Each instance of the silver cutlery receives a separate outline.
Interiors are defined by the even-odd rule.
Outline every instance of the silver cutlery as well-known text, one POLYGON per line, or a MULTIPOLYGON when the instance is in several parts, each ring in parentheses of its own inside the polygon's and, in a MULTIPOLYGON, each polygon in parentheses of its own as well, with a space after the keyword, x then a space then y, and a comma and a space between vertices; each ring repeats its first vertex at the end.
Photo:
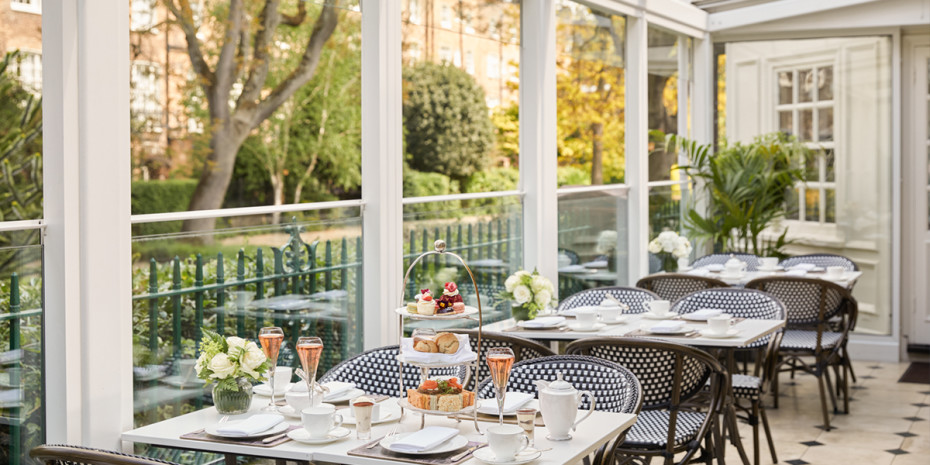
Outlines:
POLYGON ((367 449, 371 449, 380 444, 383 440, 391 437, 395 435, 398 425, 395 424, 391 431, 383 438, 381 440, 373 442, 365 447, 367 449))
POLYGON ((489 444, 485 443, 486 444, 481 444, 471 447, 460 453, 453 456, 448 459, 449 461, 454 462, 458 461, 471 454, 476 450, 487 446, 489 444))
POLYGON ((268 444, 278 440, 286 436, 287 436, 288 432, 286 432, 279 434, 275 435, 262 439, 261 443, 265 444, 268 444))

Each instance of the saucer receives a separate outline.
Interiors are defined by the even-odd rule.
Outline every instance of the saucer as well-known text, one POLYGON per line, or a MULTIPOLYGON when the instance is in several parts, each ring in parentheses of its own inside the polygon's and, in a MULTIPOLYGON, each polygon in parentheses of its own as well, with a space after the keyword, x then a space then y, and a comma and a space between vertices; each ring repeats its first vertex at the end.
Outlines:
POLYGON ((688 266, 686 267, 678 267, 677 270, 680 274, 680 272, 685 272, 690 271, 694 269, 692 266, 688 266))
POLYGON ((542 452, 533 448, 528 448, 520 452, 513 458, 509 460, 499 460, 492 451, 487 447, 486 447, 475 450, 472 456, 482 462, 494 465, 518 465, 527 463, 537 459, 541 456, 542 452))
POLYGON ((722 272, 717 276, 722 280, 737 280, 742 278, 745 277, 745 272, 742 272, 738 274, 730 274, 723 272, 722 272))
POLYGON ((766 272, 783 271, 784 267, 780 265, 776 265, 776 266, 771 268, 763 267, 760 266, 756 268, 756 270, 762 272, 766 272))
POLYGON ((672 312, 667 313, 666 315, 660 316, 650 312, 642 313, 642 317, 646 319, 655 320, 661 320, 672 319, 680 316, 676 313, 672 312))
POLYGON ((302 428, 295 429, 288 432, 287 436, 295 441, 306 444, 324 444, 336 441, 344 438, 352 434, 350 429, 342 427, 331 430, 327 436, 322 438, 311 438, 308 431, 306 429, 302 428))
POLYGON ((711 332, 709 328, 700 330, 701 335, 704 337, 716 339, 722 339, 731 338, 736 336, 741 332, 737 329, 730 328, 727 332, 722 334, 714 332, 711 332))
POLYGON ((288 418, 301 419, 301 413, 289 405, 284 405, 277 408, 278 413, 288 418))
POLYGON ((671 329, 660 329, 656 330, 652 328, 645 328, 644 331, 651 334, 664 335, 675 335, 691 333, 694 329, 690 327, 686 326, 682 326, 677 328, 671 329))
POLYGON ((602 329, 606 326, 604 323, 596 323, 592 326, 584 328, 582 328, 575 322, 568 325, 568 326, 571 331, 580 332, 594 332, 598 331, 602 329))
POLYGON ((625 323, 628 319, 628 315, 620 315, 619 317, 614 320, 609 320, 599 319, 599 322, 604 324, 607 325, 612 325, 621 324, 625 323))
MULTIPOLYGON (((253 393, 260 396, 269 397, 271 396, 271 390, 270 385, 266 383, 263 383, 258 385, 253 386, 253 393)), ((275 396, 283 396, 295 383, 287 383, 286 385, 275 388, 275 396)))

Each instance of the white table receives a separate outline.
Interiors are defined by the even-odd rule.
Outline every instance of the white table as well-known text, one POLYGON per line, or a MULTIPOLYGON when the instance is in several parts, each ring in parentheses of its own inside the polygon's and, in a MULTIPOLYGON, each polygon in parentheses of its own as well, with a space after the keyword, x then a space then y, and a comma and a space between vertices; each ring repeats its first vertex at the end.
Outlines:
MULTIPOLYGON (((180 436, 218 422, 222 416, 211 407, 126 432, 120 436, 123 441, 183 449, 209 451, 217 453, 302 461, 318 461, 357 465, 397 464, 401 462, 346 455, 347 452, 370 441, 355 439, 354 426, 345 425, 354 431, 348 438, 325 445, 313 446, 291 441, 269 448, 180 439, 180 436)), ((564 464, 580 462, 584 457, 594 452, 602 445, 612 440, 635 422, 635 415, 597 411, 580 424, 571 441, 550 441, 546 439, 547 432, 545 427, 537 427, 535 433, 536 449, 552 448, 541 455, 533 464, 564 464)), ((454 420, 436 416, 427 416, 426 424, 456 427, 471 441, 486 442, 486 437, 475 432, 474 422, 464 420, 458 423, 454 420)), ((398 432, 416 431, 420 424, 420 415, 407 412, 401 420, 398 432)), ((387 435, 397 422, 389 422, 372 427, 372 439, 387 435)), ((230 419, 243 418, 267 405, 267 397, 254 397, 250 414, 230 419)), ((497 423, 479 421, 482 431, 497 423)), ((482 464, 477 459, 471 458, 465 464, 482 464)), ((299 420, 289 420, 290 423, 297 424, 299 420)))
MULTIPOLYGON (((719 272, 710 272, 706 274, 698 274, 695 276, 718 279, 732 286, 737 286, 742 287, 754 279, 769 277, 791 277, 783 271, 748 271, 738 278, 731 279, 722 277, 719 272)), ((826 279, 824 272, 809 272, 802 276, 797 277, 817 279, 821 279, 832 282, 851 290, 857 281, 863 274, 861 271, 844 271, 843 275, 838 279, 826 279)), ((663 274, 664 272, 649 275, 654 276, 663 274)), ((691 274, 687 272, 683 274, 691 274)))

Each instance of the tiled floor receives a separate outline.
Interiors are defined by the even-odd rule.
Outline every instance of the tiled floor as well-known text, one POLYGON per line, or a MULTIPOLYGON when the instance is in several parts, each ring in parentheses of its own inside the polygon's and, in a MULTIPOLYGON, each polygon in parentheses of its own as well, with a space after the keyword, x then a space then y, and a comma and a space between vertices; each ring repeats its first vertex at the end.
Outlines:
MULTIPOLYGON (((851 392, 850 415, 834 414, 831 418, 832 431, 821 430, 822 420, 817 382, 812 376, 800 375, 793 382, 784 374, 781 378, 781 397, 779 410, 771 408, 771 396, 766 401, 779 462, 792 465, 815 464, 930 465, 930 384, 897 383, 900 376, 908 367, 907 363, 854 362, 855 371, 859 378, 851 392)), ((749 456, 752 461, 752 428, 746 424, 741 424, 740 431, 749 456)), ((760 427, 761 464, 773 463, 760 427)), ((727 453, 728 464, 740 462, 731 445, 727 453)))

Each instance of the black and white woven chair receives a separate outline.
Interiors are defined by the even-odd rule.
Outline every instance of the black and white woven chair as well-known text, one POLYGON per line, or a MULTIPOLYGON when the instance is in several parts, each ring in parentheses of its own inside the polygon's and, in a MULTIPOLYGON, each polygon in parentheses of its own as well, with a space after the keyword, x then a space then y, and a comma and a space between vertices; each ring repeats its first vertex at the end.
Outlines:
POLYGON ((558 254, 567 256, 571 260, 570 265, 574 265, 580 263, 580 257, 575 251, 560 247, 558 249, 558 254))
MULTIPOLYGON (((512 367, 507 390, 532 394, 538 398, 537 388, 535 384, 536 380, 553 381, 557 379, 557 373, 562 373, 564 380, 572 384, 576 389, 591 391, 595 399, 595 410, 622 413, 639 414, 643 399, 641 386, 635 375, 628 369, 611 361, 579 355, 556 355, 517 362, 512 367)), ((479 384, 477 394, 482 399, 494 397, 494 389, 492 381, 489 377, 479 384)), ((597 451, 594 463, 601 463, 605 458, 604 454, 609 450, 609 443, 597 451)), ((590 408, 589 399, 585 395, 579 408, 583 410, 590 408)), ((614 441, 618 444, 623 441, 624 432, 614 441)))
POLYGON ((179 465, 176 463, 136 455, 124 454, 119 452, 69 445, 40 445, 30 451, 31 458, 44 465, 140 465, 179 465))
MULTIPOLYGON (((366 394, 375 395, 386 395, 394 397, 399 396, 400 388, 398 381, 399 365, 397 358, 399 351, 399 345, 391 345, 367 351, 341 362, 332 368, 317 381, 321 384, 328 382, 339 381, 354 383, 356 388, 364 390, 366 394)), ((408 364, 403 364, 403 381, 404 389, 415 389, 421 381, 421 372, 419 368, 408 364)), ((448 367, 430 369, 430 376, 458 376, 464 382, 464 367, 448 367)))
POLYGON ((846 271, 859 271, 858 265, 853 261, 845 256, 833 254, 820 253, 818 254, 810 254, 790 257, 778 263, 786 269, 799 264, 812 264, 816 266, 825 268, 831 266, 843 266, 846 271))
POLYGON ((667 300, 673 302, 689 294, 706 289, 730 287, 723 281, 714 278, 695 275, 676 273, 662 273, 644 277, 637 282, 636 287, 648 290, 656 294, 663 300, 667 300))
POLYGON ((837 395, 843 395, 845 413, 849 413, 848 367, 843 363, 842 350, 847 340, 850 329, 855 325, 859 305, 846 288, 825 280, 799 277, 782 277, 758 278, 746 284, 746 288, 764 291, 780 299, 786 305, 787 325, 779 352, 781 359, 774 375, 773 388, 776 409, 778 405, 778 372, 801 370, 818 377, 824 426, 825 430, 831 430, 827 408, 826 394, 829 392, 833 407, 837 411, 837 395), (832 390, 829 370, 832 366, 837 379, 836 394, 832 390), (803 357, 814 357, 813 363, 808 363, 803 357))
POLYGON ((637 421, 627 434, 625 441, 614 448, 614 456, 621 463, 631 462, 634 457, 642 457, 646 463, 653 457, 663 457, 665 465, 675 463, 675 454, 686 453, 678 463, 687 463, 694 459, 710 463, 714 456, 712 427, 724 404, 726 380, 724 368, 716 359, 705 352, 685 345, 646 338, 623 338, 605 337, 583 339, 572 342, 566 349, 566 353, 588 355, 611 361, 625 367, 636 376, 642 388, 643 405, 637 421), (708 401, 703 406, 694 401, 698 395, 710 381, 708 401), (700 457, 693 457, 699 451, 703 452, 700 457))
POLYGON ((630 310, 625 313, 636 314, 643 313, 649 310, 644 305, 645 302, 655 300, 662 300, 659 296, 652 292, 638 288, 617 286, 615 287, 602 287, 585 290, 572 295, 559 302, 558 311, 562 311, 584 306, 598 306, 605 299, 607 294, 612 296, 619 301, 629 306, 630 310))
MULTIPOLYGON (((485 331, 481 332, 481 352, 479 360, 486 360, 487 351, 493 347, 507 347, 513 350, 515 357, 515 362, 555 355, 549 348, 532 340, 496 332, 485 331)), ((490 374, 489 368, 486 363, 480 363, 477 376, 473 377, 465 388, 471 390, 477 382, 486 379, 490 374)), ((449 332, 469 335, 469 342, 473 351, 477 353, 478 335, 478 330, 450 330, 449 332)))
POLYGON ((746 263, 747 265, 746 271, 756 271, 757 267, 759 264, 757 256, 753 254, 736 252, 732 252, 728 253, 718 253, 706 255, 695 260, 692 264, 693 269, 713 264, 718 264, 723 265, 731 258, 736 258, 746 263))
MULTIPOLYGON (((747 421, 753 427, 754 463, 758 465, 760 461, 759 432, 759 420, 761 419, 765 430, 773 461, 777 462, 773 441, 761 397, 766 393, 765 384, 775 377, 771 372, 777 361, 777 353, 783 333, 779 331, 772 336, 761 338, 740 350, 750 354, 756 362, 752 374, 733 373, 730 378, 736 399, 749 401, 748 408, 736 403, 747 415, 747 421)), ((680 314, 685 314, 704 309, 719 309, 734 317, 773 320, 785 320, 786 311, 783 303, 773 296, 759 290, 738 288, 720 288, 700 291, 682 298, 673 305, 672 310, 680 314)))

